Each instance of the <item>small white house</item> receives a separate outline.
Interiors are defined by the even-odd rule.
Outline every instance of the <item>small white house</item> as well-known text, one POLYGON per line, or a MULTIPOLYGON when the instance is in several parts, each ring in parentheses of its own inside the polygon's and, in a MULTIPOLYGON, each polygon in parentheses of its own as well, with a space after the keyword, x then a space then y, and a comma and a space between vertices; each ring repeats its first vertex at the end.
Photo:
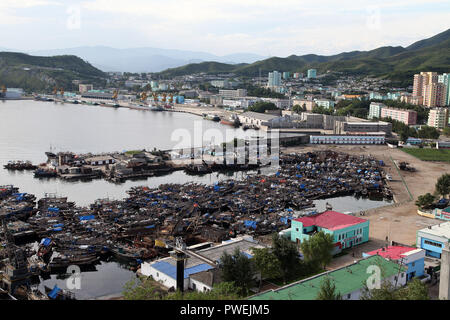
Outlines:
MULTIPOLYGON (((217 266, 213 266, 206 263, 202 260, 198 258, 189 256, 185 261, 184 280, 184 288, 188 288, 193 290, 202 291, 211 290, 214 284, 220 281, 220 277, 217 266)), ((251 259, 252 255, 251 248, 265 248, 251 237, 239 237, 239 238, 228 240, 219 245, 196 251, 196 253, 212 261, 219 262, 223 253, 233 254, 236 248, 242 253, 251 259)), ((151 262, 143 262, 141 265, 141 271, 142 275, 151 277, 168 288, 176 288, 176 262, 172 257, 168 257, 151 262)), ((258 279, 258 274, 254 276, 258 279)))

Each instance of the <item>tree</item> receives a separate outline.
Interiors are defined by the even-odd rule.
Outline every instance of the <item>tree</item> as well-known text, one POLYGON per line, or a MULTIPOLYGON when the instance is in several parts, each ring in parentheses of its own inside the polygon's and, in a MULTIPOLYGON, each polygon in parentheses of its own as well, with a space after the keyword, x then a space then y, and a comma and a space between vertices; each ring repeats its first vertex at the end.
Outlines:
POLYGON ((167 295, 162 298, 165 300, 237 300, 241 298, 239 294, 239 288, 237 288, 233 282, 222 282, 214 285, 212 290, 204 292, 194 291, 188 291, 183 293, 179 291, 167 295))
POLYGON ((429 208, 435 200, 435 197, 429 193, 427 193, 424 195, 419 196, 417 201, 415 202, 416 206, 421 207, 419 208, 425 209, 429 208))
POLYGON ((342 300, 342 298, 340 292, 336 292, 336 289, 334 281, 333 282, 329 276, 325 276, 321 283, 320 289, 316 297, 316 300, 342 300))
POLYGON ((290 273, 297 269, 300 261, 299 257, 299 253, 297 249, 295 244, 288 239, 280 236, 276 232, 272 238, 272 252, 277 258, 280 264, 280 270, 284 283, 286 283, 287 278, 290 273))
POLYGON ((255 273, 253 264, 251 260, 236 248, 233 254, 231 255, 225 252, 220 259, 220 268, 222 272, 222 277, 224 281, 230 282, 234 282, 236 286, 240 289, 240 294, 246 295, 251 287, 254 283, 254 277, 255 273))
POLYGON ((300 248, 305 257, 306 261, 315 262, 319 265, 325 270, 326 265, 331 261, 332 257, 332 251, 334 247, 332 235, 324 232, 320 231, 309 238, 304 240, 301 244, 300 248))
POLYGON ((422 283, 419 279, 415 278, 405 287, 400 288, 396 288, 388 281, 384 281, 379 289, 374 289, 370 290, 365 286, 362 293, 361 300, 429 300, 428 290, 426 284, 422 283))
POLYGON ((445 198, 449 193, 450 195, 450 174, 443 174, 437 181, 435 188, 436 188, 436 192, 440 195, 445 198))
POLYGON ((397 299, 400 300, 430 300, 429 294, 428 293, 428 289, 426 284, 421 282, 419 279, 415 278, 410 282, 408 283, 407 287, 399 289, 397 293, 397 299))
POLYGON ((258 101, 260 102, 257 102, 248 108, 249 112, 250 111, 261 113, 265 113, 267 109, 268 110, 276 110, 278 109, 274 103, 268 102, 258 101))
POLYGON ((261 287, 262 278, 274 279, 280 277, 281 275, 280 269, 281 267, 280 261, 278 260, 276 255, 268 248, 252 248, 254 265, 256 270, 260 272, 261 276, 260 287, 261 287))
POLYGON ((442 132, 445 136, 450 137, 450 127, 445 127, 442 132))
POLYGON ((418 136, 419 138, 432 139, 438 139, 440 135, 440 133, 436 128, 428 126, 422 126, 420 130, 418 132, 418 136))
POLYGON ((361 300, 397 300, 396 298, 395 289, 393 285, 388 281, 384 281, 381 285, 380 288, 374 289, 368 289, 367 285, 364 286, 362 291, 361 300))
POLYGON ((123 296, 125 300, 156 300, 161 299, 164 294, 164 291, 156 285, 154 280, 150 277, 148 278, 142 277, 138 280, 134 279, 126 283, 124 287, 123 296))
POLYGON ((305 105, 303 106, 297 104, 293 106, 292 110, 297 113, 300 114, 302 112, 306 111, 306 107, 305 105))

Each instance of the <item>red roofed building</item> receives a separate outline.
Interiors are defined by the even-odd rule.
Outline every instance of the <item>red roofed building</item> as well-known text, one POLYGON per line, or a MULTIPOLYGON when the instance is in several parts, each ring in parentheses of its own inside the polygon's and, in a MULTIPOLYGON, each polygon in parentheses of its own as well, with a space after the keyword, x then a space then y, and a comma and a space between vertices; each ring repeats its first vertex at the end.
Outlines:
POLYGON ((424 262, 425 254, 425 250, 419 248, 404 246, 388 246, 382 248, 365 253, 363 253, 363 258, 366 258, 370 256, 378 255, 388 260, 395 261, 400 264, 407 267, 406 280, 408 281, 415 277, 420 277, 424 275, 424 269, 425 267, 424 262))
POLYGON ((369 235, 369 221, 358 217, 333 211, 326 211, 321 213, 310 216, 303 217, 292 220, 291 227, 291 240, 298 243, 310 237, 317 232, 324 231, 324 232, 332 235, 336 248, 334 255, 343 249, 352 247, 368 241, 369 235))

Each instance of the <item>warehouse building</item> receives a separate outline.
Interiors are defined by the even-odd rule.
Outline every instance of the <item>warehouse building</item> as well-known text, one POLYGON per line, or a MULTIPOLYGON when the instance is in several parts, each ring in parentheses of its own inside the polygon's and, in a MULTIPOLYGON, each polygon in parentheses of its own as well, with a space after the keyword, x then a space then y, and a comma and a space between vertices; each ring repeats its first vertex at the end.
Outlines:
POLYGON ((342 134, 352 132, 359 132, 357 133, 366 132, 385 132, 387 136, 392 134, 392 124, 388 122, 378 121, 380 122, 351 122, 335 121, 334 134, 342 134))
POLYGON ((382 133, 360 134, 336 135, 310 135, 310 144, 344 144, 359 145, 374 144, 379 145, 385 143, 385 135, 382 131, 382 133))

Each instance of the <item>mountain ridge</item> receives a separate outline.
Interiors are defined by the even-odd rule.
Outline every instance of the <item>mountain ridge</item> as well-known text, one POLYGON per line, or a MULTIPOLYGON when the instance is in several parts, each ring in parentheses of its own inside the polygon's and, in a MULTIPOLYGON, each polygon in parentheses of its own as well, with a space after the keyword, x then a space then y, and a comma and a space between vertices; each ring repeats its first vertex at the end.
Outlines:
MULTIPOLYGON (((241 76, 257 76, 260 70, 265 73, 275 70, 281 71, 304 72, 310 68, 315 68, 322 73, 330 70, 347 73, 358 74, 366 73, 370 75, 386 77, 402 83, 409 82, 408 78, 413 74, 426 68, 429 70, 434 69, 439 72, 447 72, 450 68, 450 29, 429 38, 417 41, 407 47, 397 46, 385 46, 366 51, 350 51, 328 56, 309 54, 300 56, 292 55, 285 58, 274 57, 237 67, 222 66, 217 72, 227 70, 241 76)), ((185 70, 189 70, 193 73, 211 72, 211 66, 207 62, 187 67, 183 66, 185 70)), ((173 68, 157 73, 161 77, 170 77, 176 75, 184 75, 179 68, 173 68)))
POLYGON ((248 53, 237 53, 221 56, 199 51, 182 50, 147 47, 120 49, 106 46, 84 46, 80 47, 61 49, 41 50, 28 52, 31 54, 43 56, 51 56, 65 54, 76 55, 98 67, 102 68, 105 72, 110 71, 133 72, 139 73, 144 72, 159 72, 169 68, 180 67, 195 61, 199 62, 208 61, 214 61, 222 63, 234 64, 254 62, 266 58, 259 55, 248 53))
POLYGON ((7 87, 20 87, 28 91, 51 91, 54 86, 68 90, 78 88, 72 80, 83 80, 100 85, 105 85, 106 74, 89 63, 76 56, 66 55, 48 57, 34 56, 22 53, 12 52, 0 52, 0 78, 1 84, 7 87))

